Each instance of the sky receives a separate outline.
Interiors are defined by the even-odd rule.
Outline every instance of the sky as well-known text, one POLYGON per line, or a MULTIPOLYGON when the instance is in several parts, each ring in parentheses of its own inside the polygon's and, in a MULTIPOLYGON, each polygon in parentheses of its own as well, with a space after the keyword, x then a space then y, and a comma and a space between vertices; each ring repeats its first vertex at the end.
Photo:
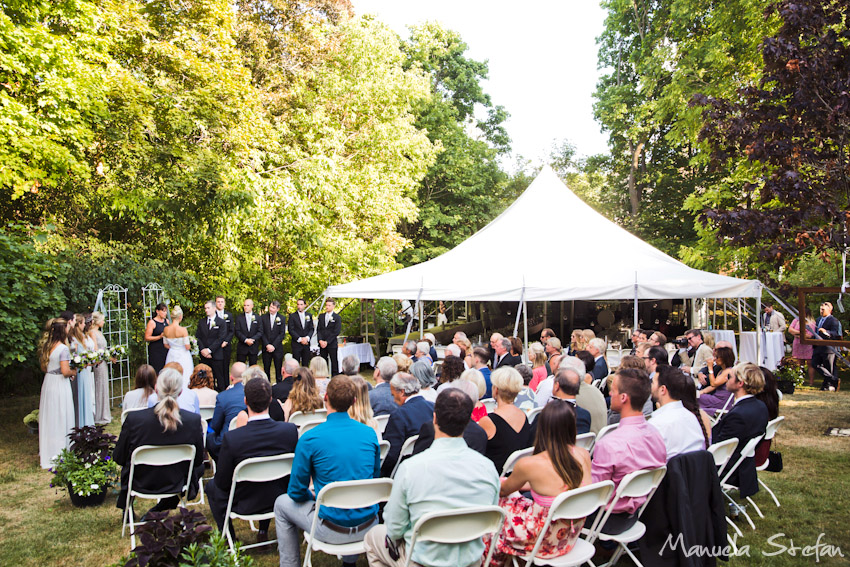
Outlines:
POLYGON ((511 116, 506 124, 514 153, 539 165, 555 143, 567 139, 576 147, 578 157, 607 152, 607 138, 593 118, 593 94, 598 79, 596 38, 603 30, 605 13, 596 0, 527 0, 523 3, 473 0, 427 0, 420 2, 405 0, 352 0, 356 14, 373 14, 403 37, 408 37, 407 26, 428 21, 437 21, 460 34, 469 47, 467 57, 489 63, 489 79, 482 84, 494 104, 504 106, 511 116))

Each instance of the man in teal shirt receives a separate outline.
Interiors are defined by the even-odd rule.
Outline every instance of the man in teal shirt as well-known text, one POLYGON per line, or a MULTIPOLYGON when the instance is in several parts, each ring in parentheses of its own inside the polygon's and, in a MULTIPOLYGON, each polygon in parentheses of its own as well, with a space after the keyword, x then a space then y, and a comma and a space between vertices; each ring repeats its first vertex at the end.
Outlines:
MULTIPOLYGON (((280 495, 274 503, 275 521, 281 567, 297 567, 300 563, 300 533, 311 529, 315 508, 315 497, 328 482, 369 479, 380 477, 380 450, 375 430, 350 418, 347 412, 355 398, 355 385, 348 376, 340 375, 330 381, 325 398, 325 406, 328 412, 327 421, 304 434, 297 443, 287 494, 280 495), (313 483, 313 491, 309 490, 311 478, 313 483)), ((323 506, 318 512, 319 519, 315 535, 318 540, 333 544, 341 544, 361 541, 368 530, 377 523, 378 505, 365 508, 340 509, 323 506)), ((345 556, 343 565, 354 564, 357 556, 345 556)))
MULTIPOLYGON (((468 447, 462 436, 474 408, 474 402, 461 390, 452 387, 441 392, 435 401, 434 418, 435 440, 429 449, 402 462, 394 480, 391 496, 384 510, 384 523, 369 530, 364 542, 370 567, 392 567, 404 565, 411 540, 413 527, 422 516, 430 512, 456 509, 462 507, 498 504, 500 482, 492 461, 468 447), (389 540, 394 542, 399 552, 398 559, 392 558, 389 540)), ((484 550, 483 542, 478 540, 468 543, 447 545, 428 542, 417 543, 412 555, 412 562, 431 567, 460 567, 480 564, 484 550)))

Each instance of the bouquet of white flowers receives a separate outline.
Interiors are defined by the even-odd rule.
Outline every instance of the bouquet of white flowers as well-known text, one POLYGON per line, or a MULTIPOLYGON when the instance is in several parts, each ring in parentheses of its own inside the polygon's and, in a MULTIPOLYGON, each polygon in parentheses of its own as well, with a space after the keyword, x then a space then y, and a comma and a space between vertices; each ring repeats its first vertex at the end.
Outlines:
POLYGON ((199 348, 197 340, 195 336, 189 335, 190 351, 191 355, 196 357, 199 356, 199 348))
POLYGON ((125 357, 127 353, 127 349, 126 345, 119 345, 112 346, 109 350, 109 359, 115 360, 119 360, 125 357))
POLYGON ((71 369, 75 369, 84 368, 87 363, 85 359, 84 353, 77 353, 72 355, 69 364, 71 369))

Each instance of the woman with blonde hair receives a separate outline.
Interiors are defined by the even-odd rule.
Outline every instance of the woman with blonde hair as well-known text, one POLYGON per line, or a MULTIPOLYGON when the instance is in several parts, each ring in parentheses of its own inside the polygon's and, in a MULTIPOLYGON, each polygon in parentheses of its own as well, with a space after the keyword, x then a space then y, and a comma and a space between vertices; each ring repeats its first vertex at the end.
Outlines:
POLYGON ((330 373, 327 362, 323 357, 313 357, 309 364, 309 369, 311 372, 320 395, 323 398, 327 390, 327 387, 330 381, 330 373))
POLYGON ((544 348, 542 344, 536 341, 529 346, 529 355, 532 366, 532 379, 529 385, 532 391, 536 392, 539 383, 548 376, 547 367, 546 369, 547 360, 544 348))
POLYGON ((214 389, 215 381, 211 367, 205 364, 199 364, 192 370, 189 382, 189 388, 195 391, 198 397, 200 406, 205 407, 215 406, 215 404, 218 392, 214 389))
POLYGON ((166 363, 175 362, 179 363, 183 369, 183 388, 190 388, 191 379, 193 372, 193 359, 191 353, 191 347, 188 330, 180 325, 184 315, 182 310, 179 306, 175 306, 171 311, 172 323, 165 327, 162 333, 164 342, 168 350, 165 361, 166 363))
POLYGON ((558 367, 562 356, 562 346, 560 340, 556 337, 552 337, 548 339, 545 349, 545 352, 548 357, 547 361, 551 370, 554 373, 558 367))
POLYGON ((486 394, 486 382, 482 373, 477 369, 471 368, 462 372, 458 380, 451 383, 456 387, 461 389, 469 395, 475 404, 471 418, 473 422, 478 422, 487 415, 487 409, 480 400, 486 394))
POLYGON ((68 435, 75 425, 73 397, 71 383, 77 372, 70 367, 71 354, 66 343, 67 321, 60 318, 48 320, 42 337, 39 352, 40 366, 45 373, 41 390, 39 406, 39 452, 40 466, 46 469, 53 466, 52 459, 69 446, 68 435))
MULTIPOLYGON (((153 408, 128 413, 122 426, 120 435, 114 451, 114 459, 121 467, 121 490, 117 504, 119 508, 124 508, 126 501, 126 492, 128 488, 131 455, 136 448, 145 445, 161 446, 186 444, 195 445, 193 472, 188 498, 193 499, 197 493, 197 481, 203 473, 204 445, 200 415, 179 407, 178 399, 183 391, 182 374, 173 368, 164 368, 158 376, 156 386, 157 402, 153 408)), ((133 484, 134 488, 143 492, 160 493, 180 493, 186 481, 187 464, 182 462, 173 465, 135 468, 133 484)), ((157 511, 172 509, 178 505, 179 497, 161 499, 161 501, 151 509, 157 511)))
POLYGON ((474 364, 473 361, 473 354, 472 343, 468 338, 462 337, 463 338, 458 338, 455 344, 461 349, 461 357, 466 364, 467 368, 472 368, 474 364))
POLYGON ((392 357, 396 363, 398 368, 398 372, 409 372, 410 368, 412 364, 412 360, 406 355, 399 353, 395 353, 392 357))
MULTIPOLYGON (((78 368, 77 379, 77 427, 94 425, 95 404, 94 395, 94 375, 90 364, 84 367, 78 368)), ((75 325, 72 331, 70 348, 73 354, 83 354, 95 351, 95 341, 89 335, 92 322, 91 315, 75 314, 75 325)))
MULTIPOLYGON (((94 419, 96 424, 107 424, 111 422, 110 405, 109 397, 108 368, 106 362, 101 362, 93 368, 94 386, 95 412, 94 419)), ((102 329, 105 323, 105 318, 103 314, 99 312, 92 312, 92 324, 89 335, 95 343, 95 349, 104 351, 108 348, 108 344, 102 332, 102 329)))
POLYGON ((523 387, 523 380, 519 372, 514 367, 502 367, 492 372, 491 376, 492 392, 497 404, 496 410, 480 419, 478 423, 486 432, 488 440, 485 455, 493 461, 497 471, 501 471, 507 459, 514 451, 530 447, 534 440, 534 431, 524 412, 514 404, 517 395, 523 387))
POLYGON ((579 351, 584 350, 586 346, 586 341, 580 329, 577 329, 572 331, 570 339, 570 346, 568 352, 569 356, 575 356, 575 353, 579 351))
POLYGON ((351 376, 350 378, 355 386, 355 398, 354 402, 349 408, 348 413, 351 418, 370 427, 375 430, 379 443, 382 438, 378 423, 374 416, 370 401, 368 387, 366 382, 361 376, 351 376))
POLYGON ((295 412, 310 413, 324 408, 323 396, 319 394, 313 375, 309 369, 300 367, 293 376, 293 385, 288 398, 283 407, 285 418, 288 422, 290 416, 295 412))

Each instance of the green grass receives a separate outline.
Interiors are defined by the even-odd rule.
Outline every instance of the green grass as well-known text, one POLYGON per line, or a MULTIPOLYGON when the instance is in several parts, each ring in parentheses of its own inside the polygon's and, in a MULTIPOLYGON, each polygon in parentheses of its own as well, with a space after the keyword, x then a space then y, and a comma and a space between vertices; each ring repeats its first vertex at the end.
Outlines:
MULTIPOLYGON (((764 490, 753 498, 767 516, 763 520, 754 515, 757 530, 753 532, 742 519, 738 524, 746 536, 737 543, 749 546, 749 557, 734 557, 728 564, 733 567, 754 565, 777 566, 815 565, 815 557, 801 557, 802 548, 793 556, 788 553, 766 558, 762 552, 776 552, 780 548, 767 542, 775 534, 786 534, 772 539, 777 545, 813 546, 822 532, 821 542, 840 547, 845 559, 821 556, 818 565, 850 565, 850 438, 827 438, 823 434, 827 427, 850 427, 850 393, 827 394, 811 390, 804 390, 786 398, 780 409, 786 419, 777 436, 775 448, 783 453, 785 471, 776 474, 764 473, 762 477, 777 494, 782 505, 778 509, 764 490)), ((51 475, 38 467, 38 438, 28 434, 21 419, 38 405, 38 397, 0 399, 0 560, 2 566, 49 566, 109 565, 129 552, 129 538, 121 538, 121 517, 112 493, 104 505, 91 509, 75 509, 66 495, 48 487, 51 475)), ((278 563, 276 549, 270 554, 254 556, 259 567, 270 567, 278 563)), ((314 563, 319 567, 338 565, 337 559, 317 554, 314 563)), ((110 431, 117 434, 119 414, 116 409, 110 431)), ((253 541, 247 529, 238 529, 237 535, 253 541)), ((209 517, 208 506, 199 506, 200 511, 209 517)), ((358 565, 366 566, 365 558, 361 556, 358 565)), ((629 565, 629 559, 622 559, 619 565, 629 565)))

